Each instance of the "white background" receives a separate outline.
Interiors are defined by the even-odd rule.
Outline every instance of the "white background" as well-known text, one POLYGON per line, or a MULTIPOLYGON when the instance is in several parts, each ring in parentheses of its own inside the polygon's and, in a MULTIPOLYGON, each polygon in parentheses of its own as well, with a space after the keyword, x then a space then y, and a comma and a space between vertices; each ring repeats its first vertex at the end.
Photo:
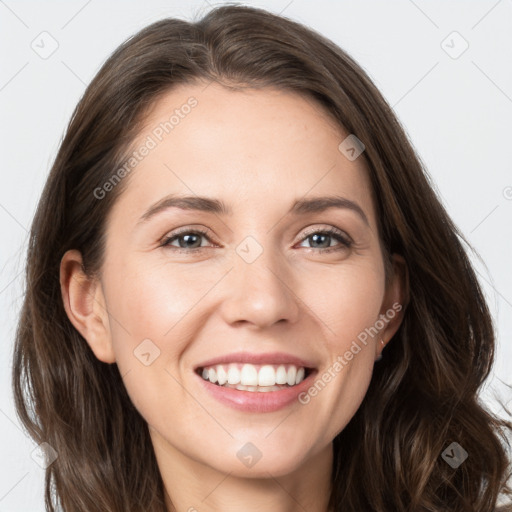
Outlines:
MULTIPOLYGON (((511 395, 502 382, 511 383, 512 283, 511 263, 512 163, 512 1, 433 1, 407 0, 388 2, 278 0, 247 3, 300 21, 335 41, 360 63, 395 110, 427 168, 450 215, 485 262, 487 268, 472 255, 496 322, 499 341, 497 358, 493 376, 487 383, 481 398, 498 413, 494 393, 511 405, 511 395), (452 58, 445 49, 454 55, 464 47, 462 37, 470 47, 457 58, 452 58)), ((0 0, 0 42, 2 50, 0 72, 0 179, 0 319, 3 333, 0 348, 0 450, 0 512, 17 511, 43 512, 43 471, 30 457, 35 445, 21 430, 14 411, 11 393, 11 365, 14 329, 23 294, 22 280, 27 234, 43 186, 69 118, 82 93, 109 54, 129 36, 145 26, 164 17, 178 17, 189 20, 209 10, 215 2, 163 0, 127 1, 72 0, 47 2, 0 0), (48 59, 42 59, 30 46, 46 30, 58 43, 58 48, 48 59)))

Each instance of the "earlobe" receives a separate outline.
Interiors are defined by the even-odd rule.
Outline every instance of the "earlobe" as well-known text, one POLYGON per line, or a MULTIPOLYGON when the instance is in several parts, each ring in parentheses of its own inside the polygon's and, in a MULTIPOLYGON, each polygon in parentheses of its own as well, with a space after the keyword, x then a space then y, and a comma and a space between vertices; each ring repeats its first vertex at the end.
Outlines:
POLYGON ((65 253, 61 260, 60 267, 60 281, 61 293, 65 310, 69 320, 87 342, 97 358, 105 363, 112 363, 116 361, 112 343, 107 309, 101 284, 98 279, 88 277, 83 270, 81 253, 76 250, 70 250, 65 253))

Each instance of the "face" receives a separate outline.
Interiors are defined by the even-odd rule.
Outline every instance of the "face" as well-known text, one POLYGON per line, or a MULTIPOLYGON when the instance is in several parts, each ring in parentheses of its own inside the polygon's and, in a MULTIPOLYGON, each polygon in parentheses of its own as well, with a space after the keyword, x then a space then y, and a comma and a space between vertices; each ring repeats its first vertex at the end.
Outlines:
POLYGON ((126 178, 126 187, 108 216, 105 260, 98 289, 108 314, 104 333, 82 330, 99 359, 117 363, 131 400, 149 425, 157 457, 179 457, 227 473, 255 476, 288 474, 323 452, 356 413, 368 389, 376 356, 398 328, 399 312, 393 305, 400 301, 400 284, 396 279, 386 288, 383 259, 367 170, 362 157, 350 160, 338 147, 348 135, 315 103, 296 94, 271 89, 231 91, 215 84, 179 86, 153 107, 133 148, 149 147, 126 178), (317 198, 337 198, 339 204, 326 208, 317 198), (179 112, 167 132, 162 128, 177 108, 179 112), (170 197, 190 196, 192 200, 170 204, 170 197), (193 96, 192 108, 181 108, 193 96), (251 466, 249 457, 261 458, 251 466), (241 379, 242 389, 236 389, 236 380, 241 379), (206 382, 203 373, 217 382, 206 382), (221 202, 227 211, 216 208, 221 202))

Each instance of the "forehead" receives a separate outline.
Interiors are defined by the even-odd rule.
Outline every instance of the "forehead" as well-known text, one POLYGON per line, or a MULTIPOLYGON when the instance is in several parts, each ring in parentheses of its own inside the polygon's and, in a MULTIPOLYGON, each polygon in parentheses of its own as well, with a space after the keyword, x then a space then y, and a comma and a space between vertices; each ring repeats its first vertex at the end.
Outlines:
POLYGON ((322 105, 297 93, 270 88, 231 90, 215 83, 178 86, 158 99, 145 117, 143 125, 131 148, 136 151, 147 148, 129 172, 127 187, 118 201, 117 209, 122 208, 134 216, 141 215, 147 206, 170 193, 216 197, 233 207, 234 214, 251 208, 253 212, 279 211, 301 197, 336 193, 357 201, 364 208, 372 225, 374 214, 367 172, 363 157, 351 161, 339 150, 339 145, 349 134, 331 118, 322 105))

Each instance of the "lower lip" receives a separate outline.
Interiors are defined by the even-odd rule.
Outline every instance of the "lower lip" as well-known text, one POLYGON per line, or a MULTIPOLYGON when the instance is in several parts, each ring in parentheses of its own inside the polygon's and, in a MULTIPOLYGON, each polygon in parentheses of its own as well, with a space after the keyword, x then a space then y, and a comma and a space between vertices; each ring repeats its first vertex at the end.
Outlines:
POLYGON ((314 370, 301 382, 297 385, 276 391, 260 392, 243 391, 214 384, 204 379, 196 373, 196 375, 201 381, 205 389, 215 398, 220 402, 233 408, 239 410, 246 412, 273 412, 291 405, 294 401, 298 401, 298 395, 307 390, 310 386, 313 378, 318 371, 314 370))

